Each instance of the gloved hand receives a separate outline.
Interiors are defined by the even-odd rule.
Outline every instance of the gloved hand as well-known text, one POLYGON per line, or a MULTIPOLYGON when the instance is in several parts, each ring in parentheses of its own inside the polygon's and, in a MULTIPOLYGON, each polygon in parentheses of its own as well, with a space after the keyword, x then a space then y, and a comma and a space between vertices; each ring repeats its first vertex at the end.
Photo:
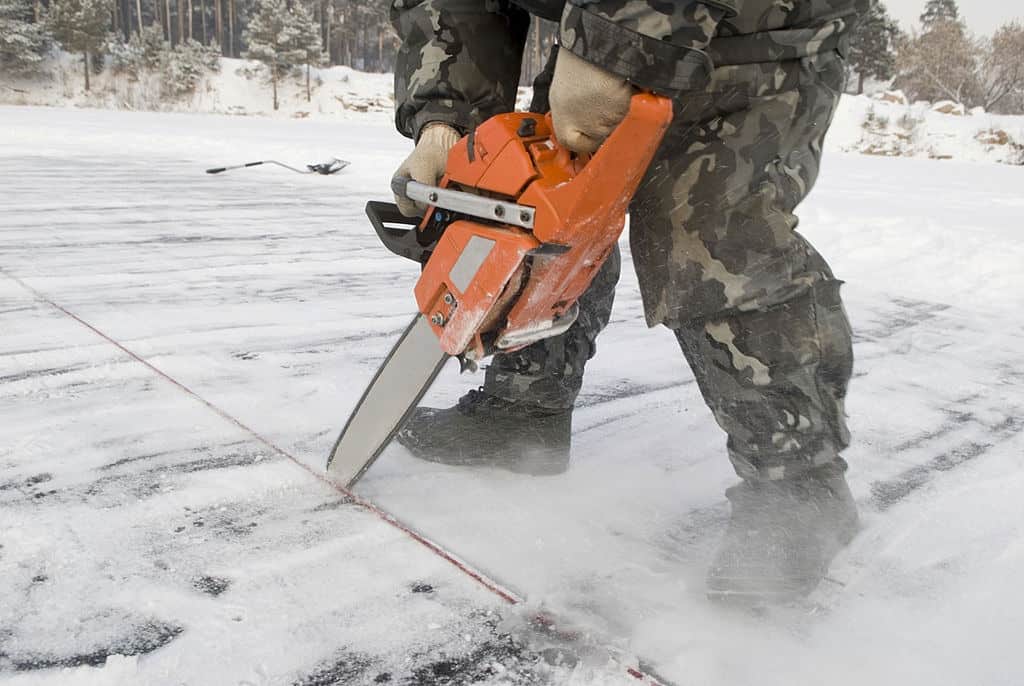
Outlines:
POLYGON ((625 79, 592 64, 563 48, 558 51, 549 97, 555 135, 560 144, 577 153, 593 153, 627 114, 632 96, 636 90, 625 79))
MULTIPOLYGON (((394 174, 394 177, 406 177, 427 185, 436 185, 444 174, 449 150, 460 140, 461 136, 457 130, 439 121, 425 125, 415 148, 394 174)), ((411 201, 407 197, 395 195, 395 201, 401 214, 411 217, 422 215, 426 208, 423 204, 411 201)))

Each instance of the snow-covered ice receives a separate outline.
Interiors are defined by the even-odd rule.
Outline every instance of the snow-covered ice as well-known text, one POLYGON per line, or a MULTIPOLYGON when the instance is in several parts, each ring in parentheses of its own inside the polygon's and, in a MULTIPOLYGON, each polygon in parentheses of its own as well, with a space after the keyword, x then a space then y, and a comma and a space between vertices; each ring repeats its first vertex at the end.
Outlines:
MULTIPOLYGON (((537 683, 630 683, 620 666, 640 660, 677 684, 1020 684, 1024 673, 1014 649, 1024 630, 1024 343, 1023 170, 996 165, 829 154, 800 226, 840 275, 856 334, 857 371, 848 405, 854 442, 847 454, 866 528, 837 564, 820 598, 829 608, 817 614, 790 609, 754 617, 713 607, 703 597, 702 572, 729 512, 722 492, 734 480, 717 430, 669 333, 644 327, 635 279, 626 266, 611 324, 587 373, 570 472, 545 479, 416 463, 398 448, 387 452, 356 490, 526 598, 524 606, 510 606, 429 551, 204 406, 23 286, 27 286, 101 330, 318 472, 348 412, 411 314, 416 267, 384 251, 361 213, 366 199, 386 199, 390 173, 409 147, 380 116, 338 122, 0 107, 0 679, 14 683, 419 683, 537 683), (538 608, 550 612, 600 650, 577 666, 549 667, 535 657, 544 645, 512 646, 502 633, 520 633, 538 608), (303 177, 270 167, 207 177, 204 167, 271 157, 302 164, 338 155, 353 165, 335 177, 303 177)), ((442 404, 480 381, 449 368, 427 399, 442 404)))

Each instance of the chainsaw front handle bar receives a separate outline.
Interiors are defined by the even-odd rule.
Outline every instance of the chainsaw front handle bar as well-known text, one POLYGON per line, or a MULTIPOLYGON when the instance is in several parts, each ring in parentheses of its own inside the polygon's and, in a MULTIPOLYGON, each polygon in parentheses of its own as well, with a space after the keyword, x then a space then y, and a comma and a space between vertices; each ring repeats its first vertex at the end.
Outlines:
MULTIPOLYGON (((552 154, 564 160, 579 159, 578 176, 591 177, 599 173, 592 167, 617 166, 617 159, 625 161, 635 156, 637 148, 644 148, 643 139, 654 136, 659 142, 672 116, 671 102, 666 98, 648 93, 640 93, 632 97, 629 113, 594 155, 577 155, 560 144, 552 133, 548 144, 552 154), (590 164, 590 159, 601 159, 595 165, 590 164)), ((512 225, 528 229, 534 229, 536 208, 461 191, 422 184, 408 177, 394 177, 391 181, 391 188, 394 194, 425 205, 453 211, 473 217, 512 225)), ((615 177, 606 168, 599 171, 601 177, 615 177)), ((585 178, 578 185, 588 185, 590 180, 585 178)))
POLYGON ((462 191, 457 191, 423 184, 406 177, 397 177, 392 179, 391 186, 394 194, 431 206, 452 211, 475 218, 494 221, 532 230, 534 223, 534 209, 530 207, 462 191))

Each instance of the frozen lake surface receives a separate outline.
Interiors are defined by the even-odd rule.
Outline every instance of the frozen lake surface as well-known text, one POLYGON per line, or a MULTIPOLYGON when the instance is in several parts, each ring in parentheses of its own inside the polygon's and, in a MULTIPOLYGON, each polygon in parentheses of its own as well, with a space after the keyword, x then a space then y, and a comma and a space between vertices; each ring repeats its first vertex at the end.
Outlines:
MULTIPOLYGON (((411 290, 418 270, 380 246, 361 210, 368 199, 387 199, 389 174, 409 149, 383 116, 341 123, 0 107, 0 683, 25 684, 631 683, 624 668, 642 663, 673 684, 1020 684, 1024 673, 1015 653, 1024 625, 1024 257, 1024 168, 829 154, 800 226, 847 283, 844 292, 856 335, 857 369, 847 408, 855 441, 846 455, 865 526, 813 604, 753 616, 710 605, 703 596, 703 571, 729 514, 723 491, 734 479, 718 432, 669 333, 644 327, 635 278, 626 266, 611 324, 587 373, 569 473, 544 479, 416 463, 399 449, 388 451, 355 490, 524 599, 515 606, 317 477, 345 417, 414 310, 411 290), (205 167, 268 158, 302 164, 337 155, 353 163, 337 177, 301 176, 267 167, 218 176, 202 174, 205 167), (577 665, 553 657, 565 642, 528 627, 539 610, 573 631, 577 665), (111 341, 116 341, 178 382, 164 379, 111 341)), ((452 365, 427 400, 449 403, 482 378, 460 376, 452 365)))

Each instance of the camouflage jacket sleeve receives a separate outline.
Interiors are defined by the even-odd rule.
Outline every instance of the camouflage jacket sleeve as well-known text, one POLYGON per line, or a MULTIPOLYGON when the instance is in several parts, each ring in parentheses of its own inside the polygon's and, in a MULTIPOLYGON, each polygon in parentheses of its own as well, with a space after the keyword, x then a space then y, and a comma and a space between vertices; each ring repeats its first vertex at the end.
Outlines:
POLYGON ((403 135, 418 139, 420 130, 428 123, 438 120, 466 132, 493 115, 513 110, 519 79, 522 54, 530 21, 528 13, 506 0, 392 0, 391 20, 402 40, 395 71, 396 126, 403 135))
POLYGON ((561 19, 560 39, 562 46, 590 62, 626 78, 639 87, 670 94, 676 92, 700 89, 707 83, 713 66, 706 50, 719 24, 725 17, 734 16, 743 0, 681 0, 674 2, 659 0, 568 0, 561 19))

